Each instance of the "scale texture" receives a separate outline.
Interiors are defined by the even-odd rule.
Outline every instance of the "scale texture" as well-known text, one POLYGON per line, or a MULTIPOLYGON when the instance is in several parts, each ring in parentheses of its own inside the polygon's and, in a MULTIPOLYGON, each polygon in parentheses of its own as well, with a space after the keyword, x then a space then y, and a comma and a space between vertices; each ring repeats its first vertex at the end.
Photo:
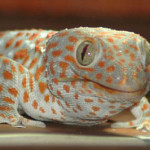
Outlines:
POLYGON ((135 127, 141 129, 150 130, 150 104, 145 96, 149 89, 150 65, 150 45, 147 40, 139 35, 132 32, 114 30, 100 27, 101 28, 95 28, 79 27, 81 28, 67 29, 61 31, 43 30, 21 30, 0 32, 0 123, 7 123, 15 127, 24 127, 28 126, 45 127, 45 123, 42 121, 58 121, 67 124, 83 125, 88 126, 100 124, 106 122, 110 117, 115 115, 127 108, 129 108, 136 119, 128 122, 117 122, 112 124, 112 127, 126 127, 124 128, 135 127), (30 116, 33 120, 25 118, 23 114, 30 116))

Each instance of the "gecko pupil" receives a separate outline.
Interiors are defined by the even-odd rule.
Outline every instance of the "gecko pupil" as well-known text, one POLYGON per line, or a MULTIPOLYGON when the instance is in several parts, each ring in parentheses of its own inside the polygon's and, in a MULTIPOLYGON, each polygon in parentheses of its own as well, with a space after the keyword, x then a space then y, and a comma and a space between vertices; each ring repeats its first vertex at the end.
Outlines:
POLYGON ((90 44, 86 44, 83 49, 82 54, 81 52, 81 56, 82 62, 84 59, 84 57, 86 53, 87 49, 89 45, 90 44))
POLYGON ((76 52, 77 61, 78 61, 80 65, 85 66, 87 66, 93 62, 95 56, 96 48, 94 44, 90 41, 85 41, 81 43, 77 48, 77 54, 76 52))

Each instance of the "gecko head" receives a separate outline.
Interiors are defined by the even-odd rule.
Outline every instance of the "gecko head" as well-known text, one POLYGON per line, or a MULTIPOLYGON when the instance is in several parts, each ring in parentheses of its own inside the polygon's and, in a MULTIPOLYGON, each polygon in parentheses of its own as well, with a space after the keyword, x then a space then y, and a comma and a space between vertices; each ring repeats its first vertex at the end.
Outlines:
POLYGON ((148 88, 148 65, 147 53, 150 48, 148 44, 145 39, 138 35, 131 32, 119 31, 109 29, 105 28, 84 28, 80 27, 82 28, 68 29, 61 31, 56 34, 48 41, 45 59, 47 64, 49 88, 54 95, 61 98, 69 98, 74 100, 79 99, 83 102, 84 98, 84 102, 89 99, 100 99, 108 101, 114 100, 120 102, 133 102, 137 101, 147 92, 148 88))

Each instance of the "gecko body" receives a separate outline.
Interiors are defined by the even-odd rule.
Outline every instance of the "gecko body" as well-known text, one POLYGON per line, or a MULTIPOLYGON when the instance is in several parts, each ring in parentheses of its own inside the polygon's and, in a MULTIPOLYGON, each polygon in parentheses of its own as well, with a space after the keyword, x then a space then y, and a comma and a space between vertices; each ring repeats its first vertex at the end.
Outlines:
POLYGON ((0 123, 7 123, 13 126, 18 127, 32 126, 45 127, 44 121, 57 121, 68 124, 84 125, 88 126, 93 125, 100 124, 107 121, 110 117, 115 115, 127 108, 130 108, 136 119, 129 122, 119 122, 112 124, 112 127, 137 127, 138 129, 145 128, 150 131, 150 106, 145 96, 149 89, 149 56, 150 44, 141 36, 131 32, 114 30, 105 28, 80 28, 66 29, 58 32, 50 30, 25 30, 1 32, 0 35, 0 123), (33 118, 35 120, 26 119, 22 114, 24 113, 33 118))

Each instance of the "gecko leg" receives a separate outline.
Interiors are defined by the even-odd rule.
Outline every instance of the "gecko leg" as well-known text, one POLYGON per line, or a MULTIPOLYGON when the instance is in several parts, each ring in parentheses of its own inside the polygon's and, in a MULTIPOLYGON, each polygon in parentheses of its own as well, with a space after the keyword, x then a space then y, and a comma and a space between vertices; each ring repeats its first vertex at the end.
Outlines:
POLYGON ((136 127, 137 130, 143 130, 150 131, 150 105, 146 97, 143 97, 140 102, 131 107, 130 112, 131 110, 131 112, 134 116, 136 119, 132 121, 124 122, 117 122, 112 124, 111 127, 114 128, 127 128, 136 127))
POLYGON ((15 127, 38 126, 36 127, 45 127, 45 125, 44 123, 40 121, 36 121, 24 118, 24 117, 20 115, 18 110, 20 97, 21 95, 22 97, 21 88, 18 83, 20 82, 21 76, 21 75, 25 74, 26 75, 28 73, 26 69, 21 65, 14 61, 6 57, 2 56, 1 58, 0 56, 0 77, 1 75, 0 82, 0 123, 7 123, 15 127))

